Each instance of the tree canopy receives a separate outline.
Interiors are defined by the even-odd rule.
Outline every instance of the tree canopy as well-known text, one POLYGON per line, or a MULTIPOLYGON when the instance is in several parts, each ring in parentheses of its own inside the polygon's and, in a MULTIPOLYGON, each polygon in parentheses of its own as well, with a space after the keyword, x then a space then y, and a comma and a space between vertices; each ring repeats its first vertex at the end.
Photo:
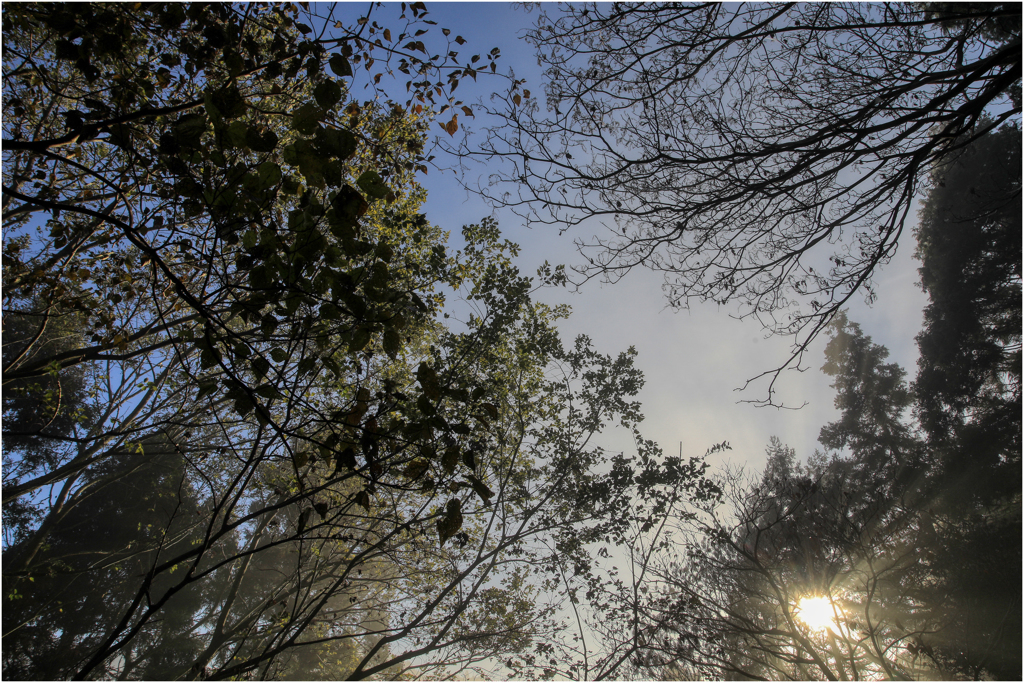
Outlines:
POLYGON ((593 568, 594 542, 616 543, 660 507, 709 494, 700 463, 661 459, 637 431, 642 416, 633 397, 643 383, 629 353, 603 356, 584 338, 564 348, 553 324, 567 313, 532 300, 536 288, 561 278, 549 268, 536 284, 511 265, 518 246, 503 239, 493 220, 464 227, 460 251, 419 210, 425 196, 414 176, 427 170, 426 126, 441 116, 446 134, 458 132, 452 91, 480 59, 457 54, 467 40, 443 28, 436 39, 422 2, 408 5, 389 27, 378 23, 375 12, 346 19, 329 10, 285 5, 25 4, 4 6, 3 240, 4 678, 382 678, 467 675, 495 665, 536 677, 551 670, 552 644, 564 631, 565 580, 596 597, 612 579, 593 568), (638 454, 608 458, 595 439, 611 423, 633 431, 638 454), (408 101, 388 100, 383 88, 396 72, 408 75, 408 101))
POLYGON ((922 285, 930 298, 918 342, 921 352, 914 388, 918 403, 918 415, 933 448, 943 451, 947 476, 963 494, 997 500, 1013 493, 1020 475, 1021 353, 1021 128, 1006 125, 951 156, 934 171, 934 182, 923 208, 917 233, 922 285), (972 452, 969 459, 957 455, 972 452))
POLYGON ((1020 6, 1012 3, 934 3, 718 4, 658 5, 617 3, 609 5, 574 4, 543 12, 528 37, 546 68, 543 104, 516 85, 491 111, 502 119, 478 149, 463 148, 464 153, 506 162, 481 190, 496 203, 515 208, 531 222, 581 230, 597 229, 594 219, 610 221, 605 230, 576 240, 587 261, 578 271, 586 278, 602 276, 614 281, 637 265, 664 272, 669 305, 685 306, 692 300, 739 303, 742 316, 755 316, 769 331, 794 336, 793 355, 775 371, 763 402, 772 403, 774 381, 783 368, 799 363, 806 346, 858 292, 873 300, 872 273, 891 258, 912 217, 914 199, 941 157, 1020 115, 1020 6))
POLYGON ((512 76, 504 129, 493 131, 481 154, 513 155, 518 195, 500 198, 541 222, 616 216, 615 237, 597 239, 587 275, 617 275, 639 264, 667 271, 670 299, 741 300, 774 331, 797 335, 794 363, 819 331, 829 335, 823 371, 832 377, 839 418, 820 429, 821 450, 801 464, 792 448, 772 438, 766 471, 750 480, 728 470, 710 478, 703 457, 668 456, 643 436, 635 349, 606 354, 586 335, 564 341, 557 326, 570 310, 542 303, 544 288, 566 283, 565 268, 545 265, 529 278, 514 265, 519 249, 490 217, 463 227, 457 242, 423 213, 430 127, 454 139, 471 108, 453 96, 461 80, 496 73, 500 50, 461 55, 469 40, 435 24, 420 2, 350 14, 333 5, 13 3, 3 5, 3 677, 13 679, 363 679, 713 677, 859 679, 874 677, 1020 677, 1020 6, 1005 4, 570 6, 531 34, 549 66, 548 116, 512 76), (928 189, 917 235, 927 307, 915 381, 840 308, 896 248, 916 191, 928 189), (607 452, 601 434, 616 427, 633 440, 627 452, 607 452))
MULTIPOLYGON (((733 678, 774 680, 1015 679, 1020 676, 1021 594, 1019 587, 1021 515, 1019 486, 994 487, 984 499, 948 479, 950 448, 933 447, 909 419, 911 390, 898 366, 881 362, 887 353, 850 322, 832 328, 825 371, 834 376, 841 418, 820 430, 825 449, 799 464, 795 452, 773 437, 763 475, 747 478, 736 472, 720 474, 724 505, 713 499, 668 522, 678 541, 643 562, 650 596, 636 602, 649 638, 630 670, 637 678, 733 678)), ((975 462, 973 451, 954 453, 975 473, 997 478, 1004 467, 975 462)), ((994 433, 989 440, 1000 444, 1005 436, 994 433)))
POLYGON ((724 506, 717 499, 696 504, 696 510, 665 522, 681 541, 643 561, 651 596, 635 604, 650 637, 630 671, 641 678, 720 677, 811 680, 1019 678, 1021 626, 1020 349, 1020 129, 1006 125, 949 155, 935 171, 934 186, 923 205, 917 237, 923 287, 931 298, 921 335, 917 377, 915 381, 841 311, 831 323, 822 371, 832 377, 839 418, 820 430, 822 449, 800 464, 794 451, 773 437, 763 474, 748 478, 735 471, 720 474, 724 506))

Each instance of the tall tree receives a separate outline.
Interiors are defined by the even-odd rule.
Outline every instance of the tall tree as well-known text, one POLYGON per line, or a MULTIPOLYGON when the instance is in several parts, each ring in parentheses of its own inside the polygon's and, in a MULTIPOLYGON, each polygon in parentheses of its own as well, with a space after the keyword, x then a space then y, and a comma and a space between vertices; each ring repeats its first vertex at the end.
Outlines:
MULTIPOLYGON (((873 300, 871 273, 893 255, 922 182, 944 154, 1020 115, 1020 6, 1012 3, 932 4, 882 3, 653 5, 618 3, 611 5, 575 4, 542 14, 527 37, 546 66, 546 110, 516 83, 493 113, 503 119, 476 154, 508 163, 483 190, 495 202, 518 209, 529 220, 566 229, 593 218, 614 220, 615 227, 577 242, 588 260, 579 273, 615 280, 637 265, 664 272, 670 305, 685 307, 690 300, 739 301, 744 316, 754 316, 772 332, 794 335, 793 355, 769 377, 801 359, 808 344, 858 290, 873 300)), ((772 402, 772 382, 763 401, 772 402)))
POLYGON ((735 474, 725 476, 726 506, 708 505, 670 522, 687 541, 654 558, 649 568, 651 600, 643 607, 652 638, 634 670, 641 676, 673 677, 687 672, 702 676, 829 680, 956 677, 1014 679, 1020 676, 1020 495, 989 504, 947 486, 942 459, 911 420, 911 392, 898 365, 883 362, 888 354, 842 316, 832 328, 824 371, 834 376, 840 419, 822 429, 820 440, 829 452, 816 454, 807 466, 796 464, 794 452, 773 438, 764 475, 751 481, 735 474))
POLYGON ((929 295, 923 329, 917 338, 921 352, 914 387, 917 415, 934 461, 931 508, 947 513, 941 523, 942 550, 935 557, 943 577, 938 587, 955 586, 953 633, 969 645, 942 649, 951 665, 974 676, 984 669, 1001 679, 1021 676, 1020 652, 1012 645, 1021 639, 1020 594, 1021 474, 1021 198, 1020 127, 1008 125, 976 140, 936 168, 917 232, 922 286, 929 295))
MULTIPOLYGON (((4 5, 4 17, 4 188, 4 386, 21 392, 4 401, 4 514, 17 522, 4 547, 4 674, 13 678, 379 678, 459 675, 499 661, 513 670, 544 673, 562 623, 560 579, 578 577, 596 591, 607 579, 589 574, 596 539, 622 539, 638 518, 623 513, 634 496, 679 501, 703 482, 699 465, 659 461, 642 439, 639 455, 609 462, 594 440, 610 422, 635 431, 641 415, 632 397, 643 383, 629 353, 604 357, 584 339, 564 349, 552 324, 564 312, 532 301, 533 284, 511 265, 516 250, 490 220, 464 229, 462 251, 447 250, 447 235, 418 212, 424 196, 413 175, 425 169, 425 128, 433 116, 459 103, 446 95, 475 68, 457 63, 461 35, 427 49, 425 7, 413 2, 393 26, 380 26, 374 12, 342 22, 328 9, 254 5, 4 5), (374 89, 390 70, 410 75, 408 102, 357 98, 358 84, 374 89)), ((562 272, 547 270, 543 281, 560 282, 562 272)))
POLYGON ((918 342, 921 352, 915 384, 918 416, 934 450, 941 454, 946 480, 956 483, 957 497, 992 501, 1019 495, 1021 432, 1021 134, 1018 126, 1006 126, 973 142, 934 171, 932 187, 923 208, 917 233, 922 285, 930 298, 918 342))

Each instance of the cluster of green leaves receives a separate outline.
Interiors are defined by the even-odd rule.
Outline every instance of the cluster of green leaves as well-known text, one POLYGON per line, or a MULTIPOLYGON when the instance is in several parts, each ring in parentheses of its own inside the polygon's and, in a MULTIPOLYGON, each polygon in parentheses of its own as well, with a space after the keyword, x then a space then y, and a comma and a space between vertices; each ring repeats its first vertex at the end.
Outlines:
MULTIPOLYGON (((159 658, 136 656, 171 636, 152 626, 192 585, 230 585, 229 576, 245 574, 236 561, 212 560, 243 552, 269 511, 298 508, 292 535, 312 526, 309 511, 325 514, 339 501, 313 500, 313 471, 326 465, 329 480, 366 511, 379 487, 411 488, 401 464, 436 452, 435 436, 480 433, 489 405, 475 387, 438 377, 424 345, 442 300, 434 287, 458 284, 440 232, 415 211, 423 196, 411 176, 426 160, 422 153, 429 110, 351 97, 352 64, 386 48, 340 29, 337 36, 312 38, 296 7, 22 5, 4 9, 4 128, 4 357, 5 465, 5 593, 23 599, 4 626, 23 645, 41 630, 75 639, 76 653, 55 662, 54 677, 105 669, 115 652, 125 659, 124 671, 149 672, 159 658), (162 511, 165 529, 119 527, 114 540, 81 552, 70 534, 99 499, 137 470, 155 467, 152 439, 164 440, 178 459, 156 487, 178 504, 162 511), (88 600, 72 611, 77 576, 116 571, 120 593, 101 612, 88 600), (449 422, 435 412, 443 395, 460 399, 449 422), (129 580, 121 573, 127 556, 146 569, 129 580), (64 620, 65 611, 93 624, 86 633, 64 620), (399 392, 409 381, 417 362, 419 388, 399 392), (192 570, 168 579, 184 561, 192 570), (272 502, 259 492, 277 490, 272 502)), ((33 651, 10 647, 4 670, 43 661, 44 637, 33 651)), ((419 76, 437 72, 443 65, 430 58, 417 63, 419 76)), ((134 520, 131 502, 116 500, 117 513, 134 520)))

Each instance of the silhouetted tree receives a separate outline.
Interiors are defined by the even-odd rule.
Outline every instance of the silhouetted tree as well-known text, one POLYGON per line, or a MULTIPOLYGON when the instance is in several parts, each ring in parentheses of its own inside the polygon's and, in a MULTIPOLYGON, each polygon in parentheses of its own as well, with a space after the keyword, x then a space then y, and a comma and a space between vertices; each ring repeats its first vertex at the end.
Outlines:
POLYGON ((924 328, 917 338, 921 353, 914 387, 918 414, 932 449, 941 455, 944 475, 968 505, 1019 495, 1021 436, 1021 135, 1018 126, 1005 126, 976 140, 935 169, 932 188, 922 210, 917 236, 922 284, 931 301, 925 310, 924 328))
POLYGON ((841 315, 832 327, 824 371, 834 377, 840 418, 822 429, 820 440, 828 450, 799 465, 792 450, 773 438, 764 475, 749 481, 735 474, 724 477, 727 506, 706 506, 671 523, 685 541, 657 556, 645 568, 653 598, 642 607, 651 637, 634 670, 641 677, 673 678, 688 673, 703 677, 830 680, 955 677, 1013 679, 1020 677, 1020 495, 985 499, 969 496, 946 477, 943 458, 930 447, 926 434, 912 423, 912 393, 899 366, 884 361, 888 353, 841 315), (801 617, 803 598, 822 598, 833 617, 827 625, 812 626, 801 617))
POLYGON ((872 273, 893 255, 922 184, 940 158, 1020 114, 1020 5, 1012 3, 974 4, 846 3, 806 4, 573 4, 542 13, 528 37, 546 68, 546 111, 517 83, 493 113, 503 118, 479 150, 464 152, 507 162, 482 191, 495 202, 515 208, 531 221, 566 229, 594 218, 615 220, 606 233, 576 241, 589 261, 579 272, 615 280, 637 265, 664 272, 670 305, 685 306, 691 299, 741 303, 743 316, 754 316, 771 332, 794 335, 793 356, 775 370, 764 401, 771 402, 777 373, 800 359, 808 344, 858 290, 873 300, 872 273))

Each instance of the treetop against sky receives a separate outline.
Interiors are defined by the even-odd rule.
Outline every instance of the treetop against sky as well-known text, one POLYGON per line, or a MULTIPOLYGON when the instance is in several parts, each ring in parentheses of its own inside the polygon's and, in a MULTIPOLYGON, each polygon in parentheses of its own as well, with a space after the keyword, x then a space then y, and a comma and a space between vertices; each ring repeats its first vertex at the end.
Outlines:
POLYGON ((1020 8, 1010 4, 567 5, 520 9, 494 4, 127 5, 26 3, 4 5, 3 219, 4 223, 4 678, 373 678, 486 676, 534 678, 1020 676, 1019 637, 1020 422, 1020 8), (714 467, 730 459, 762 466, 763 476, 714 467), (758 410, 740 401, 806 407, 799 411, 758 410))

